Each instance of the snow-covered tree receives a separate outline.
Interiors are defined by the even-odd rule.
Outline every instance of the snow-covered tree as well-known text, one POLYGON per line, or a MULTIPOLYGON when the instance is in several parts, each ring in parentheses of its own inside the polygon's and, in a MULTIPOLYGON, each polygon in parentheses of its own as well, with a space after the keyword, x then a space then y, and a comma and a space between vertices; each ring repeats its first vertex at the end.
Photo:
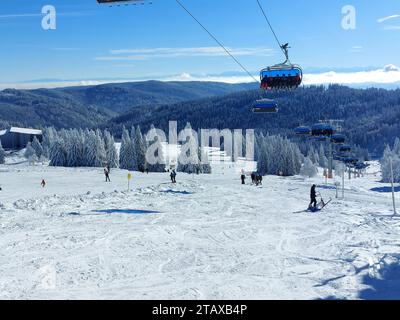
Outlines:
POLYGON ((323 146, 321 143, 318 156, 319 160, 319 166, 323 168, 327 168, 328 166, 328 160, 325 154, 325 151, 323 146))
POLYGON ((36 154, 35 151, 32 146, 31 142, 28 142, 24 155, 25 158, 29 160, 30 158, 31 160, 32 156, 36 154))
POLYGON ((63 167, 67 165, 67 153, 65 147, 64 141, 60 138, 57 138, 52 144, 50 151, 50 166, 54 166, 63 167))
POLYGON ((2 146, 1 141, 0 142, 0 164, 4 164, 5 162, 5 151, 2 146))
POLYGON ((178 166, 177 171, 191 174, 192 173, 196 173, 201 171, 200 157, 199 152, 199 145, 198 138, 192 128, 188 122, 184 130, 180 139, 182 143, 181 152, 178 158, 178 166))
POLYGON ((135 170, 136 166, 135 159, 134 145, 131 139, 131 137, 128 130, 124 128, 123 130, 121 147, 120 152, 120 168, 122 169, 131 170, 135 170))
POLYGON ((383 182, 387 183, 391 182, 391 166, 392 164, 394 182, 396 183, 400 183, 400 155, 398 154, 388 146, 386 146, 383 157, 381 160, 382 178, 383 182))
POLYGON ((146 138, 147 146, 148 146, 146 154, 146 160, 149 172, 166 172, 166 158, 163 152, 163 138, 157 131, 153 125, 151 125, 151 130, 147 133, 146 138))
POLYGON ((57 131, 52 127, 47 127, 49 128, 45 128, 43 132, 43 139, 42 143, 43 151, 44 156, 49 158, 50 156, 50 151, 53 141, 54 143, 57 137, 57 131))
POLYGON ((281 174, 285 176, 290 176, 299 174, 303 160, 303 157, 297 145, 291 142, 287 139, 279 136, 258 136, 258 140, 257 144, 260 148, 258 152, 258 171, 263 175, 267 174, 276 175, 281 174))
POLYGON ((37 138, 36 135, 33 140, 31 146, 32 144, 32 147, 35 151, 35 153, 38 159, 39 158, 43 155, 43 148, 41 144, 37 138))
POLYGON ((133 142, 134 143, 134 147, 136 160, 136 169, 139 171, 143 172, 145 171, 147 167, 146 158, 146 151, 147 151, 145 139, 143 137, 139 125, 135 130, 133 142))
POLYGON ((102 136, 102 134, 100 130, 96 130, 95 150, 95 161, 94 166, 97 167, 104 167, 107 163, 107 158, 106 153, 104 140, 102 136))
POLYGON ((104 136, 105 145, 106 159, 107 164, 112 168, 118 168, 119 165, 119 161, 116 147, 114 137, 107 131, 105 131, 104 136))
POLYGON ((319 165, 319 156, 317 152, 315 150, 313 146, 311 146, 307 155, 308 158, 315 164, 319 165))
POLYGON ((312 178, 318 174, 318 170, 316 165, 307 157, 306 157, 304 161, 304 163, 300 171, 300 175, 304 177, 312 178))

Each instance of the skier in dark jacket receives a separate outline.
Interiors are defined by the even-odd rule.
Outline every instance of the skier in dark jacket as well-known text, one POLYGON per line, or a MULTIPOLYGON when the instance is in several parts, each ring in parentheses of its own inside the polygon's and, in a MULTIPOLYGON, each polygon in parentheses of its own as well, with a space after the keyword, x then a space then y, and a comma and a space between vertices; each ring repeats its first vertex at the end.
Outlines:
POLYGON ((170 173, 171 181, 172 183, 176 183, 176 178, 177 174, 175 170, 172 170, 171 175, 170 173))
POLYGON ((256 175, 257 176, 255 172, 253 172, 251 173, 251 177, 252 183, 253 185, 257 183, 256 179, 256 175))
POLYGON ((105 179, 106 177, 106 182, 111 182, 109 174, 110 174, 108 170, 107 169, 107 168, 104 169, 105 179))
POLYGON ((261 174, 257 173, 256 178, 256 184, 257 186, 262 185, 262 182, 263 178, 261 174))
POLYGON ((314 184, 311 188, 310 195, 311 203, 310 201, 309 208, 314 208, 314 210, 317 206, 316 191, 316 185, 314 184))
POLYGON ((242 169, 241 177, 242 185, 245 185, 245 181, 246 177, 244 172, 242 169))

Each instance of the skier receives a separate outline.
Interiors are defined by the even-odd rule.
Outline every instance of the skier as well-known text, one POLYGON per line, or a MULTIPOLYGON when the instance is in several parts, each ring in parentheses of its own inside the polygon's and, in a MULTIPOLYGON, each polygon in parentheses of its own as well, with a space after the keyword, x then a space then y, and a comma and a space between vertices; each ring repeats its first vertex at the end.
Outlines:
POLYGON ((177 175, 175 170, 172 170, 170 175, 171 179, 172 184, 173 183, 176 183, 176 175, 177 175))
POLYGON ((262 185, 262 181, 263 179, 261 175, 262 174, 257 173, 256 178, 256 184, 257 186, 262 185))
POLYGON ((245 181, 246 177, 244 172, 242 169, 241 176, 242 185, 245 185, 245 181))
POLYGON ((41 185, 43 189, 46 185, 46 183, 44 179, 42 179, 41 184, 41 185))
POLYGON ((256 173, 254 172, 251 173, 251 178, 253 186, 255 183, 256 185, 256 173))
POLYGON ((105 176, 106 180, 106 182, 111 182, 109 175, 109 172, 107 168, 105 168, 104 171, 105 176))
POLYGON ((311 201, 309 205, 309 209, 316 209, 317 205, 316 192, 316 186, 315 184, 311 187, 310 196, 311 201))

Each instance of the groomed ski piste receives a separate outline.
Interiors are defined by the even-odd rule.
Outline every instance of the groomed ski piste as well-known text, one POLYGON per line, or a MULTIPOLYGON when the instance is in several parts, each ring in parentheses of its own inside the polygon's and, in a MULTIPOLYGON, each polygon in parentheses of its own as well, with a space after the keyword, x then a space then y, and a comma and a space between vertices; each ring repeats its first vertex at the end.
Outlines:
POLYGON ((178 174, 176 186, 170 183, 168 174, 149 174, 133 173, 130 192, 127 183, 127 171, 111 170, 111 183, 105 183, 102 169, 78 168, 74 169, 33 166, 8 159, 8 164, 0 166, 1 185, 0 200, 0 299, 387 299, 400 298, 399 258, 400 238, 400 218, 393 217, 390 185, 380 183, 379 165, 373 162, 364 177, 346 182, 346 199, 336 200, 332 181, 326 186, 321 174, 315 178, 266 176, 262 187, 251 186, 249 177, 245 186, 240 185, 240 176, 233 173, 202 175, 178 174), (305 212, 309 201, 309 188, 314 183, 318 184, 318 190, 327 199, 334 199, 324 210, 318 213, 305 212), (44 189, 39 185, 43 178, 48 183, 44 189))

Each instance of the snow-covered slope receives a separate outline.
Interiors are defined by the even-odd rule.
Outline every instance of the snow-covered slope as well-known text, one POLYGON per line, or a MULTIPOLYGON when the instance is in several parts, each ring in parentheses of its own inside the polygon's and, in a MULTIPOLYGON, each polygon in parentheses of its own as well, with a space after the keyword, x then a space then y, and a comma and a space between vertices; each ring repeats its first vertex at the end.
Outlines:
POLYGON ((127 190, 127 171, 112 170, 111 183, 103 183, 102 169, 77 169, 49 168, 44 166, 30 167, 25 164, 0 166, 1 191, 0 228, 0 298, 59 299, 295 299, 400 297, 398 258, 400 243, 400 219, 392 218, 391 197, 379 180, 378 168, 373 166, 366 177, 346 182, 346 200, 337 200, 331 185, 324 186, 322 177, 307 180, 300 178, 265 177, 263 187, 241 186, 239 176, 232 173, 204 176, 178 175, 178 184, 170 185, 168 174, 144 174, 134 173, 130 191, 127 190), (319 190, 327 199, 332 196, 333 202, 320 214, 311 214, 304 211, 308 204, 309 188, 313 182, 321 184, 319 190), (42 189, 39 182, 46 179, 47 186, 42 189))

